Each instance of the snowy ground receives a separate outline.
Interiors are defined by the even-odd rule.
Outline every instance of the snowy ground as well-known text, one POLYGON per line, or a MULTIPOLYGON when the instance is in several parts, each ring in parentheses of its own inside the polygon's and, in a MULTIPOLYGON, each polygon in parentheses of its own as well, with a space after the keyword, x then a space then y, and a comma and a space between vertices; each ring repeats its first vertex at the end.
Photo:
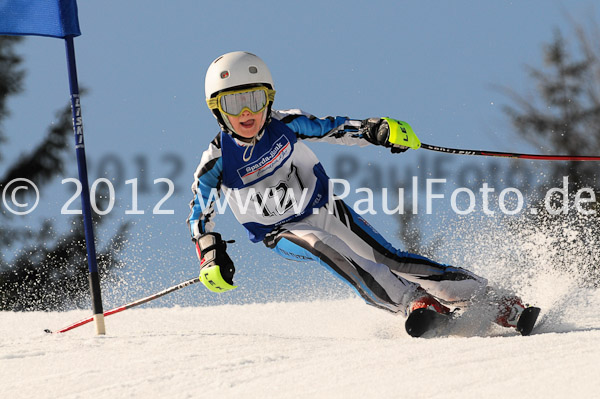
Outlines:
POLYGON ((598 373, 600 354, 600 291, 579 291, 577 296, 543 312, 542 323, 534 335, 525 338, 507 330, 493 327, 488 337, 480 336, 412 339, 403 331, 403 318, 367 306, 357 299, 295 303, 278 303, 192 307, 132 309, 106 318, 107 336, 93 336, 93 327, 89 325, 58 335, 44 334, 45 327, 57 329, 87 316, 89 311, 45 313, 0 313, 0 398, 375 398, 392 397, 415 398, 592 398, 600 392, 598 373))

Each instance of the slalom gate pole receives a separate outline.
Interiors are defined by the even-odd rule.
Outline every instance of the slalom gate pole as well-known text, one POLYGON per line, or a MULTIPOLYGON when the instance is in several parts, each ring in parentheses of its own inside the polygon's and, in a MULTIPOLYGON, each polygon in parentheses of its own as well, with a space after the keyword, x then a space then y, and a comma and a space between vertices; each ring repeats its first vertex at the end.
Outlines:
MULTIPOLYGON (((109 316, 151 301, 175 291, 193 284, 199 282, 199 276, 166 289, 157 293, 122 306, 109 310, 103 313, 103 316, 109 316)), ((46 333, 63 333, 89 323, 94 320, 93 316, 81 320, 61 329, 56 331, 52 331, 48 329, 45 330, 46 333)))
POLYGON ((85 236, 85 244, 87 253, 89 274, 88 275, 92 303, 93 317, 95 321, 97 335, 103 335, 106 333, 105 328, 101 295, 100 280, 97 263, 89 188, 84 141, 79 88, 78 82, 74 48, 73 36, 66 36, 65 39, 71 100, 71 104, 75 142, 76 155, 78 167, 79 179, 82 188, 81 193, 82 210, 85 236))
POLYGON ((489 151, 474 150, 458 149, 431 145, 422 143, 421 148, 428 150, 452 154, 497 157, 537 160, 556 161, 600 161, 600 156, 581 156, 559 155, 545 155, 527 154, 489 151))

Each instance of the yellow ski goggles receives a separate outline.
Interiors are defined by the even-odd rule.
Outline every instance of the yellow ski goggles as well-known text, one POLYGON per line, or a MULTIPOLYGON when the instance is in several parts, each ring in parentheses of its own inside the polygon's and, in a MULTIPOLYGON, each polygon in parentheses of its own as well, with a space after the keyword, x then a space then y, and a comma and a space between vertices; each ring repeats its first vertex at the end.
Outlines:
POLYGON ((270 102, 274 101, 275 91, 263 86, 253 88, 233 91, 220 92, 216 97, 206 100, 210 110, 218 109, 222 113, 230 116, 237 117, 246 109, 255 114, 259 113, 266 109, 270 102))

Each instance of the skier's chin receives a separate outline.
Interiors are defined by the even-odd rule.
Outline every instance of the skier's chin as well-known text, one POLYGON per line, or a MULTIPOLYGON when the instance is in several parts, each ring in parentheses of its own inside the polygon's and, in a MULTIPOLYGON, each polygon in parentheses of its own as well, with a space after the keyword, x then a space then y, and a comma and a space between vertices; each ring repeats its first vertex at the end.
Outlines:
POLYGON ((246 139, 251 139, 256 136, 259 132, 260 131, 260 127, 255 123, 250 127, 241 126, 237 129, 236 133, 240 136, 246 139))

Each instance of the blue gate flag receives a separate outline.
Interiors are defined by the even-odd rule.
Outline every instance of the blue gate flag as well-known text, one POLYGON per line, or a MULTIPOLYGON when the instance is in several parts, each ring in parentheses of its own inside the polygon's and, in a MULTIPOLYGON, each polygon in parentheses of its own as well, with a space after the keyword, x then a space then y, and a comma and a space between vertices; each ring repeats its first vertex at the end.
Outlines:
POLYGON ((76 0, 0 0, 0 35, 30 35, 47 36, 59 38, 64 38, 68 36, 77 36, 81 35, 78 18, 76 0))

